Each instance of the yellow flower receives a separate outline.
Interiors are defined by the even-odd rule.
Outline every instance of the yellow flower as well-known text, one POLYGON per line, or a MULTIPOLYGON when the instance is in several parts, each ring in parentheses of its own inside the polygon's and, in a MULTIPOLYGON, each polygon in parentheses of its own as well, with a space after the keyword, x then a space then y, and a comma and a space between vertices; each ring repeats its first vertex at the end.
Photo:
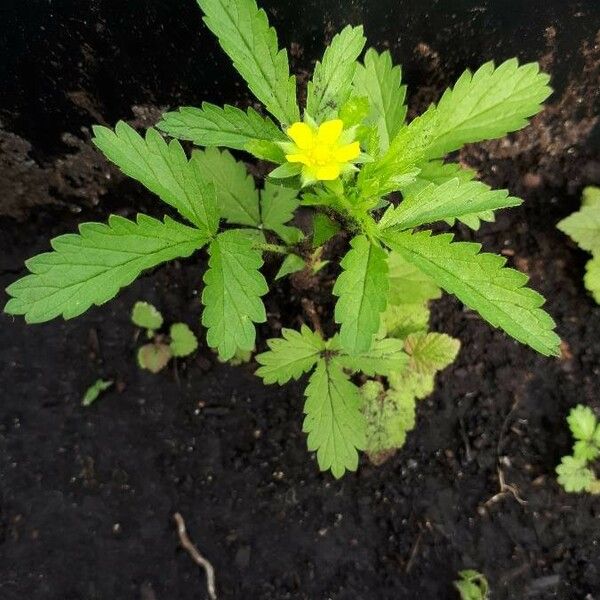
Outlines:
POLYGON ((304 184, 316 181, 331 181, 337 179, 341 173, 352 169, 352 162, 360 156, 360 146, 358 141, 352 141, 354 133, 350 130, 343 132, 343 122, 339 119, 335 119, 324 122, 317 127, 303 122, 296 122, 287 129, 286 133, 293 140, 294 144, 286 144, 286 160, 291 163, 300 163, 302 167, 302 177, 304 184))

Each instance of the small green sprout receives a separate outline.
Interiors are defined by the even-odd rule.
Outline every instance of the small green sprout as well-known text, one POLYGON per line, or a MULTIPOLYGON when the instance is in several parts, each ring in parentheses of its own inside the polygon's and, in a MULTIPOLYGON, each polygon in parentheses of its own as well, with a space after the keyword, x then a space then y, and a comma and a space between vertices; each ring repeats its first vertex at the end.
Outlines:
POLYGON ((558 223, 557 227, 569 236, 582 249, 592 253, 592 258, 586 263, 586 272, 584 276, 584 285, 592 295, 596 302, 600 304, 600 187, 589 186, 584 189, 582 199, 581 209, 558 223))
POLYGON ((186 323, 176 323, 171 325, 168 336, 155 333, 162 327, 164 320, 161 313, 150 303, 139 301, 133 307, 131 318, 133 324, 146 330, 146 335, 151 342, 143 345, 138 349, 137 358, 138 365, 142 368, 156 374, 166 367, 170 360, 175 357, 186 357, 193 353, 198 348, 198 339, 186 323))
POLYGON ((113 380, 108 380, 98 379, 87 389, 82 399, 82 406, 87 407, 94 403, 98 398, 101 394, 113 385, 113 380))
POLYGON ((486 577, 482 574, 475 570, 463 570, 458 573, 460 579, 454 582, 454 586, 458 591, 462 600, 489 600, 489 586, 486 577))
POLYGON ((556 469, 558 476, 558 483, 568 492, 586 492, 594 494, 600 494, 600 481, 596 477, 592 469, 588 465, 600 456, 600 425, 596 416, 588 406, 578 405, 570 411, 567 422, 575 441, 572 455, 563 456, 560 464, 556 469))

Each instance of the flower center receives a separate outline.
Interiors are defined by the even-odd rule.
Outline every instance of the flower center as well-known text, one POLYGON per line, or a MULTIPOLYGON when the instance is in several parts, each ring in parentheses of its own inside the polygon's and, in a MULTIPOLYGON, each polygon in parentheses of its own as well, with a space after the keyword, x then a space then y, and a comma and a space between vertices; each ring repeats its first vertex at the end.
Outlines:
POLYGON ((316 166, 324 166, 333 162, 334 156, 331 147, 323 145, 317 145, 308 152, 309 161, 316 166))

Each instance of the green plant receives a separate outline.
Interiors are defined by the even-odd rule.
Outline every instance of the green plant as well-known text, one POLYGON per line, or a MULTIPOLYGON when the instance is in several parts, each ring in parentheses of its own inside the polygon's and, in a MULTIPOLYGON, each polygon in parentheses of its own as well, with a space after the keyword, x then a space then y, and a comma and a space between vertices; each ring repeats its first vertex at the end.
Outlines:
POLYGON ((568 492, 580 492, 584 491, 594 494, 600 494, 600 480, 596 478, 593 471, 588 465, 600 456, 600 425, 591 408, 582 405, 578 405, 570 411, 567 422, 575 441, 572 454, 563 457, 560 464, 556 469, 558 476, 558 483, 568 492))
MULTIPOLYGON (((269 287, 260 270, 265 252, 281 256, 280 278, 305 267, 317 273, 325 264, 321 246, 334 235, 352 238, 333 291, 337 299, 334 317, 340 332, 328 339, 304 326, 300 331, 284 330, 282 339, 268 341, 271 350, 258 356, 264 381, 282 383, 312 370, 306 393, 304 428, 322 469, 330 469, 336 477, 357 466, 359 449, 369 448, 372 422, 389 417, 373 415, 373 385, 361 392, 350 376, 357 372, 381 379, 387 399, 411 384, 415 399, 431 388, 432 374, 454 356, 456 347, 446 338, 426 335, 427 319, 426 301, 445 289, 493 325, 545 355, 557 355, 559 343, 551 317, 541 309, 544 299, 526 286, 527 276, 507 267, 503 257, 480 252, 480 244, 454 241, 452 233, 436 234, 421 227, 440 221, 452 224, 457 220, 475 229, 494 218, 493 210, 520 205, 520 200, 475 180, 475 173, 443 158, 466 143, 499 137, 524 127, 550 93, 548 78, 534 63, 520 66, 515 58, 496 66, 490 61, 473 73, 467 70, 437 104, 408 123, 400 67, 393 65, 390 53, 369 49, 359 62, 366 41, 361 27, 348 26, 333 38, 308 85, 306 104, 301 117, 294 76, 290 75, 286 50, 279 50, 276 34, 254 0, 199 0, 204 20, 266 111, 276 120, 254 110, 205 104, 168 113, 142 137, 122 121, 113 130, 95 126, 93 141, 108 159, 175 209, 187 224, 166 216, 163 222, 142 214, 133 221, 112 214, 106 224, 84 223, 77 233, 54 238, 51 251, 28 260, 30 274, 10 286, 6 313, 23 315, 31 323, 78 316, 94 304, 102 305, 145 270, 172 259, 188 257, 206 246, 209 258, 202 295, 207 342, 225 360, 255 348, 255 325, 268 319, 262 299, 269 287), (243 163, 221 147, 244 152, 273 165, 260 191, 243 163), (292 223, 299 205, 315 210, 313 230, 306 235, 292 223), (177 138, 167 143, 158 130, 201 147, 187 156, 177 138), (404 370, 422 368, 417 378, 404 370)), ((402 435, 384 444, 397 447, 402 435)), ((385 413, 388 401, 378 403, 385 413)))
POLYGON ((489 586, 486 577, 477 571, 473 570, 463 570, 458 573, 460 579, 454 582, 454 585, 458 591, 462 600, 489 600, 489 586))
POLYGON ((593 257, 586 263, 586 272, 584 278, 584 285, 590 291, 596 302, 600 304, 600 187, 589 186, 583 190, 581 209, 558 223, 557 227, 575 241, 579 247, 591 253, 593 257))
POLYGON ((141 368, 157 373, 165 367, 173 357, 184 357, 193 353, 198 348, 198 340, 187 324, 183 323, 174 323, 170 327, 168 336, 157 332, 162 326, 164 321, 160 312, 152 305, 146 302, 137 301, 132 310, 131 319, 134 325, 146 330, 146 337, 151 341, 138 348, 137 358, 138 364, 141 368))
POLYGON ((98 399, 101 394, 112 386, 114 382, 110 380, 97 379, 86 391, 82 399, 82 406, 87 407, 91 405, 98 399))

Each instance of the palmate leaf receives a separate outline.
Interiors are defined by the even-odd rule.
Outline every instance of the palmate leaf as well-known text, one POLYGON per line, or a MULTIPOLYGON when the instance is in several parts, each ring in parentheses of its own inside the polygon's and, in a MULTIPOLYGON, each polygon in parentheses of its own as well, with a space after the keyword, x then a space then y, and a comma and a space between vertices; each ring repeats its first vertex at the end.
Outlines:
POLYGON ((348 25, 340 33, 336 34, 330 44, 325 51, 322 62, 317 62, 312 80, 308 83, 306 111, 318 123, 337 116, 340 107, 348 98, 351 92, 351 86, 356 67, 356 60, 364 47, 366 39, 363 35, 363 26, 353 27, 348 25))
MULTIPOLYGON (((161 121, 157 124, 157 128, 176 138, 189 141, 200 147, 218 146, 247 151, 253 153, 256 148, 265 145, 269 146, 278 141, 286 141, 286 137, 278 126, 269 118, 262 117, 254 109, 250 108, 246 111, 227 105, 222 108, 204 101, 201 108, 189 107, 182 107, 175 111, 164 114, 161 121)), ((259 158, 265 157, 260 153, 259 158)))
POLYGON ((492 325, 500 328, 520 342, 530 346, 544 355, 558 355, 560 340, 553 330, 556 325, 549 315, 541 309, 544 299, 541 295, 526 287, 527 276, 513 269, 505 268, 506 259, 493 254, 479 253, 481 246, 475 243, 452 242, 452 234, 432 236, 430 231, 411 233, 390 230, 386 230, 382 239, 391 249, 396 251, 430 277, 442 288, 455 295, 466 305, 475 310, 492 325))
POLYGON ((31 274, 24 277, 7 288, 7 293, 13 297, 6 305, 5 312, 12 314, 23 314, 27 323, 37 323, 50 320, 60 315, 67 319, 79 316, 94 304, 101 305, 115 296, 121 288, 129 284, 144 270, 175 258, 188 256, 208 242, 208 236, 200 230, 181 224, 167 217, 163 222, 140 213, 135 222, 113 215, 109 218, 108 225, 97 223, 84 223, 79 226, 79 234, 62 235, 52 240, 51 244, 54 251, 38 255, 25 262, 31 274))
POLYGON ((493 62, 485 63, 473 74, 468 70, 460 77, 453 88, 449 88, 443 95, 436 109, 438 116, 435 138, 427 152, 428 158, 437 158, 460 148, 467 143, 502 137, 508 133, 521 129, 527 125, 528 119, 540 111, 542 102, 550 95, 552 89, 548 86, 549 76, 539 72, 539 64, 531 63, 520 66, 515 58, 506 61, 495 69, 493 62))
POLYGON ((562 220, 557 225, 558 228, 574 240, 580 248, 592 252, 600 252, 600 203, 584 205, 581 209, 562 220))
POLYGON ((588 441, 593 439, 597 426, 597 420, 596 416, 590 407, 582 405, 576 405, 570 412, 567 418, 567 422, 574 438, 580 440, 588 441))
POLYGON ((203 151, 199 150, 193 152, 192 160, 201 176, 204 180, 213 184, 216 192, 219 213, 228 223, 253 226, 260 225, 259 195, 252 177, 248 172, 243 162, 237 160, 226 150, 221 151, 217 148, 207 148, 203 151))
MULTIPOLYGON (((399 373, 405 368, 408 363, 408 356, 404 351, 404 343, 398 339, 386 339, 376 339, 369 350, 361 353, 352 355, 341 353, 336 356, 336 361, 345 368, 355 372, 361 372, 368 376, 373 376, 377 375, 388 376, 394 373, 399 373)), ((335 343, 330 346, 335 348, 335 343)))
POLYGON ((587 460, 570 456, 566 456, 562 458, 561 464, 555 469, 558 476, 558 483, 568 492, 581 492, 586 490, 594 483, 595 479, 593 471, 587 467, 587 460))
POLYGON ((599 257, 592 259, 586 263, 586 272, 584 278, 584 285, 592 294, 596 302, 600 304, 600 255, 599 257))
POLYGON ((283 240, 288 244, 295 244, 301 239, 302 233, 298 228, 286 225, 293 217, 295 211, 299 205, 298 191, 294 189, 279 185, 266 181, 265 186, 260 195, 260 209, 263 228, 274 232, 283 240))
POLYGON ((295 77, 290 76, 286 50, 279 50, 275 30, 269 26, 267 15, 264 10, 258 8, 255 0, 197 0, 205 15, 204 20, 209 29, 216 35, 223 49, 231 59, 235 67, 245 80, 249 88, 260 102, 284 125, 289 125, 299 120, 299 109, 297 104, 295 77))
POLYGON ((305 391, 306 399, 304 410, 306 415, 303 426, 303 431, 308 434, 307 444, 309 451, 317 451, 317 460, 321 470, 331 470, 334 477, 340 478, 346 470, 355 471, 358 465, 358 450, 365 447, 365 422, 360 410, 361 400, 359 390, 347 377, 342 367, 337 361, 320 359, 305 391))
POLYGON ((361 235, 351 240, 351 248, 341 262, 342 272, 336 282, 332 292, 338 297, 335 309, 335 322, 341 325, 340 332, 341 345, 350 355, 368 351, 379 328, 380 314, 385 308, 387 300, 388 283, 387 276, 388 272, 386 252, 381 248, 372 244, 365 236, 361 235))
POLYGON ((399 229, 408 229, 438 221, 509 207, 519 206, 523 200, 509 196, 507 190, 492 190, 489 186, 477 181, 462 182, 457 179, 452 179, 440 185, 429 184, 416 194, 407 196, 398 206, 389 208, 380 221, 380 228, 395 227, 399 229))
POLYGON ((407 353, 410 357, 410 367, 414 372, 422 374, 434 374, 439 370, 444 369, 454 361, 460 348, 460 342, 457 340, 445 334, 433 332, 419 332, 408 335, 404 343, 404 347, 407 353))
POLYGON ((384 152, 388 149, 390 141, 394 138, 403 126, 407 109, 405 104, 406 86, 401 85, 402 67, 393 65, 390 52, 386 51, 380 54, 371 47, 365 54, 364 65, 358 64, 354 79, 354 91, 357 96, 364 96, 369 99, 370 111, 366 121, 376 125, 379 137, 380 147, 384 152))
POLYGON ((321 336, 311 331, 306 325, 302 325, 300 332, 290 329, 282 328, 282 338, 274 338, 266 341, 270 350, 256 356, 257 362, 261 365, 256 373, 267 384, 277 383, 281 385, 292 379, 297 379, 304 373, 310 371, 319 359, 326 346, 321 336))
POLYGON ((256 335, 254 323, 266 322, 266 313, 261 298, 269 290, 266 282, 259 270, 263 263, 261 253, 253 247, 254 237, 243 230, 229 230, 217 235, 209 246, 209 267, 204 276, 205 287, 202 294, 202 301, 205 307, 202 317, 202 323, 207 329, 207 342, 210 347, 217 349, 221 359, 228 360, 234 356, 237 350, 250 351, 254 348, 256 335))
POLYGON ((193 161, 188 161, 184 151, 178 141, 172 140, 168 145, 156 130, 148 129, 144 139, 125 122, 118 122, 114 131, 103 126, 95 126, 93 142, 104 154, 108 159, 119 167, 123 173, 137 180, 171 206, 192 223, 210 235, 216 232, 218 225, 218 215, 213 191, 203 178, 193 161))

